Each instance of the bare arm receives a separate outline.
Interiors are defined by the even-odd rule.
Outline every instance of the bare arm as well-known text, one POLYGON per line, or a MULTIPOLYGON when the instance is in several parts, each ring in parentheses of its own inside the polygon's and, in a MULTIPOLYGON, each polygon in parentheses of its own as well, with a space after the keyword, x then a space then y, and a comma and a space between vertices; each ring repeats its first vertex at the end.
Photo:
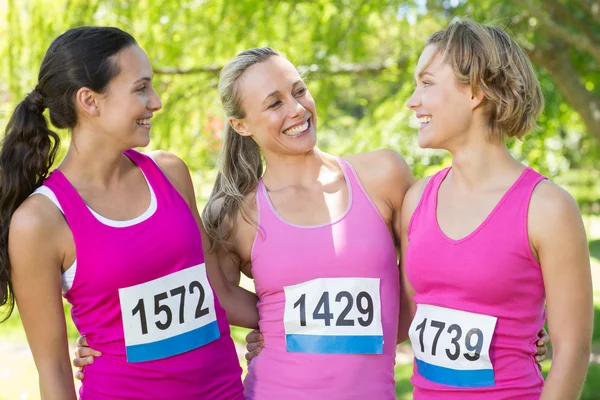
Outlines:
POLYGON ((540 261, 546 294, 546 305, 549 330, 553 340, 553 362, 540 399, 576 399, 583 385, 589 361, 593 322, 593 306, 591 276, 587 243, 584 227, 577 207, 570 195, 550 182, 541 182, 534 192, 529 210, 528 222, 530 239, 540 261))
POLYGON ((404 160, 397 154, 390 176, 389 181, 384 187, 392 210, 392 229, 398 255, 398 266, 400 274, 400 302, 398 328, 397 339, 397 343, 401 343, 408 340, 408 331, 414 315, 414 310, 413 293, 412 289, 406 280, 404 269, 404 256, 407 244, 407 237, 404 237, 403 227, 406 219, 402 212, 407 193, 410 187, 414 185, 414 177, 410 169, 404 160))
MULTIPOLYGON (((401 246, 403 241, 401 240, 402 208, 405 196, 410 187, 414 184, 414 177, 409 167, 405 161, 396 151, 386 149, 366 153, 362 153, 346 157, 354 166, 365 188, 386 222, 392 234, 398 256, 398 267, 402 276, 402 251, 401 246)), ((398 336, 398 342, 402 342, 408 339, 408 328, 412 319, 411 309, 412 299, 408 292, 401 288, 400 293, 400 308, 398 336)), ((399 283, 402 287, 402 278, 399 283)))
POLYGON ((209 251, 209 241, 197 209, 197 205, 193 186, 189 171, 184 162, 173 154, 161 151, 153 153, 152 156, 163 171, 188 204, 198 224, 202 237, 203 247, 208 278, 221 304, 226 311, 228 322, 233 325, 249 328, 258 328, 257 295, 238 286, 238 282, 234 282, 232 278, 226 279, 221 262, 226 260, 223 256, 220 260, 217 253, 209 251))
MULTIPOLYGON (((402 266, 405 266, 405 259, 408 246, 408 227, 413 214, 419 202, 428 179, 428 177, 419 181, 412 186, 405 195, 399 223, 400 227, 401 261, 402 266)), ((401 275, 401 305, 398 333, 398 343, 408 340, 408 332, 415 314, 416 308, 413 300, 414 290, 407 278, 405 267, 400 269, 401 275)))
POLYGON ((68 342, 61 293, 61 270, 62 260, 56 238, 56 227, 65 223, 56 208, 45 203, 41 196, 34 196, 26 201, 17 211, 12 219, 9 236, 9 252, 12 268, 13 289, 23 324, 39 375, 39 384, 42 400, 76 400, 72 371, 69 361, 68 342))
MULTIPOLYGON (((209 242, 207 235, 201 222, 199 224, 204 238, 203 243, 208 275, 221 304, 227 312, 227 319, 230 324, 251 329, 258 328, 258 321, 259 319, 257 307, 258 298, 255 294, 239 286, 238 282, 233 282, 225 277, 216 252, 209 252, 209 242), (225 296, 219 294, 225 292, 225 296), (212 269, 208 266, 212 265, 212 269)), ((228 259, 221 261, 226 262, 228 259)), ((201 217, 197 216, 198 220, 201 217)))

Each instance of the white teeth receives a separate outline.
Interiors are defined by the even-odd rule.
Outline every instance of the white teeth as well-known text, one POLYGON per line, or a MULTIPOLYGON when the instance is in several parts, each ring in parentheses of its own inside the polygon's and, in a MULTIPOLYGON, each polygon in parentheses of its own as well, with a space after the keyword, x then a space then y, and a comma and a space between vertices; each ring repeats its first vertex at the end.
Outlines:
POLYGON ((148 118, 146 119, 140 119, 136 121, 138 123, 136 124, 143 125, 150 125, 150 119, 148 118))
POLYGON ((304 124, 288 129, 282 132, 286 135, 288 135, 292 136, 304 131, 307 129, 308 129, 309 124, 307 120, 304 124))
POLYGON ((421 125, 428 123, 432 120, 432 117, 430 116, 426 116, 422 117, 419 117, 418 120, 421 125))

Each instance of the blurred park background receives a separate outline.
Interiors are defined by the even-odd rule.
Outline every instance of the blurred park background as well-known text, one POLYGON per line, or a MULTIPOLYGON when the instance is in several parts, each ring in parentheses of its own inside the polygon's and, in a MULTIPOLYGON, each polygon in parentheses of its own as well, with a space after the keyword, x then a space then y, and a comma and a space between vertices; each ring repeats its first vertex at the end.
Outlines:
MULTIPOLYGON (((595 286, 596 317, 593 353, 583 398, 600 400, 600 0, 587 0, 180 0, 0 0, 0 125, 3 131, 14 106, 36 85, 40 61, 52 40, 68 28, 84 25, 113 25, 131 32, 152 60, 155 75, 154 84, 165 106, 153 120, 151 149, 167 149, 183 157, 192 169, 201 207, 210 193, 224 121, 216 91, 219 70, 229 59, 248 47, 269 46, 281 51, 305 73, 311 91, 316 100, 319 118, 319 146, 326 151, 341 155, 387 147, 400 152, 407 160, 418 178, 430 174, 450 163, 447 153, 421 150, 416 145, 416 120, 404 104, 413 89, 413 70, 427 36, 446 26, 451 19, 463 16, 505 27, 527 51, 538 73, 546 99, 546 108, 539 121, 539 129, 522 140, 509 143, 514 155, 568 189, 581 207, 588 235, 595 286)), ((17 313, 0 326, 0 400, 38 399, 37 375, 17 313)), ((398 398, 410 398, 411 350, 400 345, 396 377, 398 398)), ((246 331, 234 328, 235 341, 242 343, 246 331)), ((68 142, 68 132, 63 132, 63 154, 68 142)), ((73 326, 68 326, 72 342, 77 335, 73 326)), ((552 362, 548 359, 543 366, 546 373, 552 362)))

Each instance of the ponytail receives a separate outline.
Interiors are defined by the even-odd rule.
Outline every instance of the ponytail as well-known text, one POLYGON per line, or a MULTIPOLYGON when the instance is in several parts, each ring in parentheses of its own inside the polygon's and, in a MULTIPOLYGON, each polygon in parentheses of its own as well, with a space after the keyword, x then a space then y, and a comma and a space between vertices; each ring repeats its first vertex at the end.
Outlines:
POLYGON ((17 106, 6 128, 6 133, 0 152, 0 307, 7 305, 7 311, 2 321, 8 318, 14 309, 14 299, 12 292, 10 265, 8 250, 8 238, 11 219, 16 210, 30 194, 44 182, 53 163, 60 144, 59 136, 48 128, 47 122, 43 112, 45 108, 44 97, 37 87, 17 106))
POLYGON ((251 223, 244 209, 244 201, 247 195, 256 190, 259 180, 263 173, 263 167, 260 149, 254 140, 248 136, 243 136, 234 131, 230 124, 226 124, 223 146, 220 153, 216 181, 206 206, 203 212, 203 222, 208 235, 211 240, 211 250, 218 245, 224 246, 230 237, 233 229, 233 224, 238 212, 241 212, 242 218, 251 223), (226 218, 229 222, 229 228, 224 232, 221 227, 226 218))
MULTIPOLYGON (((211 242, 211 250, 218 245, 224 246, 230 237, 233 230, 233 225, 239 211, 246 222, 252 223, 244 209, 244 201, 248 195, 254 192, 263 173, 263 165, 259 146, 251 137, 238 134, 228 122, 225 129, 223 144, 219 158, 217 178, 211 194, 202 215, 205 228, 211 242), (230 222, 227 229, 223 229, 222 225, 226 219, 230 222)), ((219 95, 226 115, 230 118, 240 119, 245 117, 245 113, 241 106, 238 91, 237 82, 244 72, 251 66, 275 56, 281 56, 279 52, 267 47, 245 50, 232 59, 221 71, 218 86, 219 95)))

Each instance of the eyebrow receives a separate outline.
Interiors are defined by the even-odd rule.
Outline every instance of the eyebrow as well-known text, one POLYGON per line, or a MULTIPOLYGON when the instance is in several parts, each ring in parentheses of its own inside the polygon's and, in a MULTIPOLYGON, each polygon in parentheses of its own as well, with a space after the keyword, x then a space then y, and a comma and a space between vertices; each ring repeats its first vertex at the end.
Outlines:
POLYGON ((146 82, 152 81, 152 77, 144 77, 140 78, 133 82, 132 85, 134 85, 141 82, 145 81, 146 82))
MULTIPOLYGON (((281 93, 277 90, 268 94, 262 104, 264 105, 270 98, 279 94, 281 93)), ((299 80, 295 82, 294 83, 292 87, 292 90, 299 84, 304 82, 301 80, 299 80)))
MULTIPOLYGON (((426 75, 428 75, 435 78, 435 75, 429 72, 425 71, 421 71, 418 75, 418 78, 422 80, 426 75)), ((416 85, 417 82, 416 79, 413 78, 413 83, 416 85)))

